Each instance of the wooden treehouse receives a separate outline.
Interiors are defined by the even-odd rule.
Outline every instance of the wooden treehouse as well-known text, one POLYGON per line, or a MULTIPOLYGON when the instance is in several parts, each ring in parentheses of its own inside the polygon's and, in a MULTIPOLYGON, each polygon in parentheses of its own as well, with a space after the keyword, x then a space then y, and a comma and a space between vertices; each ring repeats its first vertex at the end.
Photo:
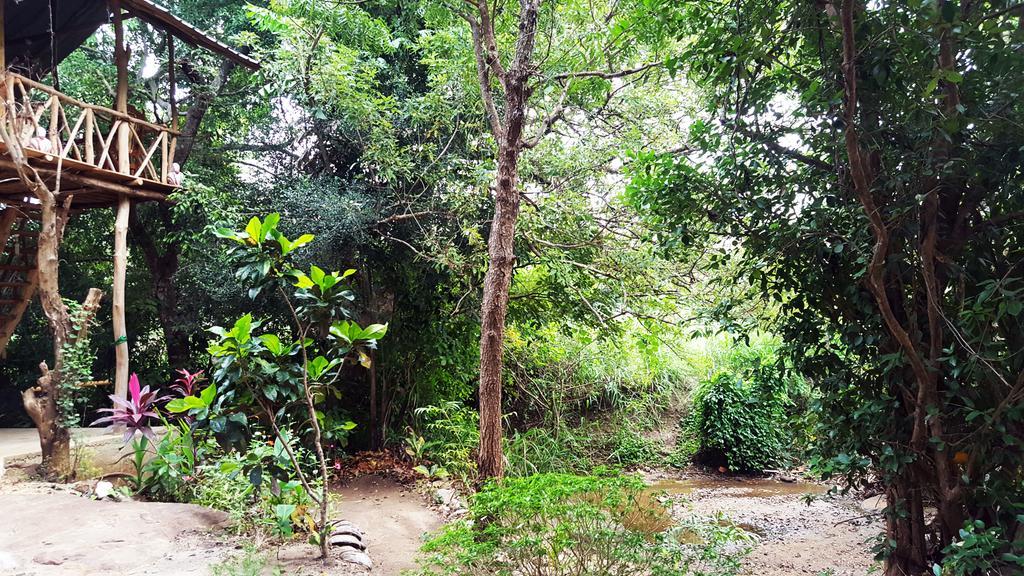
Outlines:
POLYGON ((0 121, 9 138, 0 143, 0 358, 42 280, 36 264, 36 243, 39 236, 39 201, 19 176, 27 167, 43 181, 70 212, 112 208, 117 211, 114 238, 113 320, 117 355, 115 392, 124 396, 128 377, 128 351, 125 339, 124 289, 127 260, 127 222, 133 203, 164 200, 182 184, 181 168, 174 162, 179 122, 175 93, 175 39, 206 49, 252 69, 258 66, 253 60, 205 34, 149 0, 0 0, 0 100, 0 121), (134 17, 167 35, 168 125, 147 120, 142 113, 129 106, 128 51, 125 40, 124 21, 134 17), (79 100, 58 91, 57 65, 101 28, 108 25, 113 27, 116 94, 111 94, 112 108, 79 100))

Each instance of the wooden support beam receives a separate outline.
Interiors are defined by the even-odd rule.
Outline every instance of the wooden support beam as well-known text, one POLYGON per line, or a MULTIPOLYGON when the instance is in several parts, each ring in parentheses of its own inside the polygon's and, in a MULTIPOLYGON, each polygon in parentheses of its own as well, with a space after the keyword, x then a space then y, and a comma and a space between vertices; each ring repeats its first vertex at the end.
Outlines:
POLYGON ((14 224, 18 218, 17 210, 13 208, 7 208, 0 213, 0 255, 4 252, 6 245, 11 233, 14 224))
POLYGON ((13 306, 0 324, 0 358, 5 355, 6 347, 13 335, 16 328, 34 296, 38 286, 38 271, 34 266, 27 272, 26 283, 21 287, 20 301, 13 306))
POLYGON ((127 398, 127 390, 129 375, 129 353, 126 335, 125 302, 125 290, 127 266, 127 234, 130 211, 130 201, 127 196, 122 195, 119 199, 116 215, 114 241, 113 284, 112 294, 113 298, 112 320, 115 343, 115 381, 114 394, 121 398, 127 398))
MULTIPOLYGON (((121 194, 118 200, 115 223, 112 304, 112 320, 115 343, 115 379, 114 394, 120 398, 127 398, 129 374, 129 353, 126 332, 125 303, 125 289, 127 266, 127 233, 130 211, 130 201, 127 195, 121 194)), ((125 45, 122 7, 121 0, 109 0, 114 16, 115 42, 115 62, 117 70, 117 89, 115 110, 123 114, 127 113, 128 97, 128 53, 125 45)), ((130 174, 130 125, 123 121, 118 128, 118 162, 117 171, 123 174, 130 174)))

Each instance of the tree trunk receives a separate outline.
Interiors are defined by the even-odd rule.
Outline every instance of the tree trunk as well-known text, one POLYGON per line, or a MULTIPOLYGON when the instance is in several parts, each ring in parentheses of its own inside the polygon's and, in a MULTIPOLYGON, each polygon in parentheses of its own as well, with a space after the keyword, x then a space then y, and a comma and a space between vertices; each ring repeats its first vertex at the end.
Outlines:
POLYGON ((478 461, 479 481, 502 477, 504 466, 502 446, 502 383, 503 345, 510 287, 515 263, 514 244, 520 201, 518 186, 518 161, 524 146, 525 111, 529 95, 528 83, 531 73, 531 60, 534 49, 540 0, 520 0, 516 46, 512 61, 507 71, 502 70, 498 61, 493 23, 486 0, 478 3, 479 21, 471 24, 480 85, 484 102, 498 146, 495 197, 495 210, 488 241, 489 264, 484 281, 481 310, 480 370, 479 393, 480 435, 478 461), (503 121, 497 118, 490 78, 491 70, 496 74, 504 90, 505 106, 503 121))
MULTIPOLYGON (((180 291, 175 279, 180 260, 181 248, 177 243, 168 243, 162 247, 157 245, 155 238, 162 234, 168 234, 180 229, 180 225, 175 222, 169 205, 160 202, 152 211, 146 210, 152 217, 144 219, 133 216, 130 221, 130 228, 133 239, 140 245, 150 273, 152 292, 157 304, 158 317, 163 331, 168 363, 171 368, 187 367, 192 362, 188 312, 180 308, 180 291)), ((186 67, 185 74, 192 83, 196 95, 186 114, 174 153, 173 161, 184 166, 192 153, 202 121, 237 65, 233 60, 224 60, 216 77, 207 79, 190 67, 186 67), (205 85, 209 90, 198 90, 205 85)))
POLYGON ((503 344, 510 286, 515 262, 514 247, 515 228, 519 210, 520 199, 516 185, 518 174, 517 165, 519 150, 514 146, 500 149, 497 189, 495 196, 496 205, 488 242, 489 264, 484 281, 481 314, 479 405, 480 421, 480 441, 478 459, 478 471, 481 479, 503 476, 502 427, 502 386, 503 344))
POLYGON ((59 406, 62 379, 64 343, 70 344, 87 337, 89 325, 99 306, 104 293, 94 287, 89 292, 83 304, 83 317, 78 319, 80 324, 78 333, 72 333, 71 320, 64 307, 63 318, 58 326, 51 325, 55 334, 62 334, 59 345, 56 335, 54 341, 54 369, 50 370, 45 361, 39 365, 41 374, 36 386, 25 390, 22 394, 24 408, 36 427, 39 436, 42 459, 41 468, 44 477, 55 479, 66 479, 74 472, 71 468, 70 453, 70 433, 62 421, 59 406))

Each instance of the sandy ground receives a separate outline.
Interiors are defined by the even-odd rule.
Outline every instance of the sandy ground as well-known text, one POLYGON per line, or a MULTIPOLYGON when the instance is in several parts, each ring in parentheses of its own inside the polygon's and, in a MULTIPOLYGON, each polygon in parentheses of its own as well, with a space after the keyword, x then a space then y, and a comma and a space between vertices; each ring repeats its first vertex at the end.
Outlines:
POLYGON ((874 537, 882 531, 882 524, 877 517, 865 518, 867 512, 856 500, 828 497, 823 486, 806 483, 786 483, 774 480, 709 477, 698 476, 679 480, 660 480, 654 484, 670 493, 678 494, 690 502, 676 510, 680 514, 694 514, 711 517, 720 512, 755 538, 754 548, 744 562, 745 574, 753 576, 866 576, 874 564, 870 550, 874 537), (805 501, 806 494, 813 494, 817 497, 808 505, 805 501))
MULTIPOLYGON (((0 576, 99 576, 103 575, 194 576, 210 574, 211 567, 241 555, 241 542, 227 531, 227 514, 189 504, 97 501, 75 493, 72 486, 26 481, 14 482, 9 477, 0 486, 0 510, 5 520, 0 526, 0 576)), ((402 570, 416 568, 415 557, 425 535, 443 525, 440 514, 428 504, 426 497, 394 481, 374 475, 357 478, 336 490, 332 516, 349 520, 365 532, 364 540, 374 564, 372 572, 333 558, 325 563, 316 558, 318 550, 298 541, 269 549, 265 557, 267 575, 276 566, 289 576, 373 574, 387 576, 398 576, 402 570)))
POLYGON ((365 530, 369 554, 374 562, 373 573, 388 576, 398 576, 402 570, 416 567, 415 558, 426 534, 441 528, 442 520, 436 511, 427 506, 424 496, 412 491, 392 480, 373 475, 356 478, 336 491, 341 498, 335 515, 350 521, 365 530))
POLYGON ((182 576, 208 574, 209 566, 222 560, 235 550, 222 536, 221 528, 228 518, 223 513, 188 504, 95 501, 63 490, 46 489, 41 485, 22 485, 16 490, 0 494, 0 507, 4 520, 0 525, 0 574, 15 576, 96 576, 116 574, 125 575, 182 576))

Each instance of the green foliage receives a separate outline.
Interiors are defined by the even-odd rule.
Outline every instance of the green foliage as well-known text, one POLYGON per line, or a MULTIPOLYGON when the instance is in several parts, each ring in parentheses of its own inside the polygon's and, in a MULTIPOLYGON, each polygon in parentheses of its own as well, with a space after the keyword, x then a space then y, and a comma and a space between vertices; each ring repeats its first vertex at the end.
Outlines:
POLYGON ((757 471, 789 464, 790 457, 799 461, 809 440, 803 423, 806 418, 806 385, 802 378, 793 374, 775 355, 776 343, 768 339, 751 346, 725 343, 725 357, 718 361, 717 371, 699 385, 694 394, 691 410, 681 423, 682 435, 678 449, 673 458, 677 465, 692 455, 715 466, 723 465, 734 471, 757 471))
POLYGON ((513 432, 505 440, 504 453, 506 460, 506 475, 513 477, 525 477, 535 474, 559 473, 578 474, 588 473, 593 467, 593 462, 588 455, 591 451, 588 445, 589 439, 585 431, 564 428, 555 432, 550 431, 546 428, 540 427, 513 432))
POLYGON ((211 576, 284 576, 282 569, 276 565, 268 571, 268 566, 272 564, 267 554, 261 552, 257 546, 247 543, 243 548, 242 554, 220 562, 210 567, 211 576))
POLYGON ((93 311, 87 311, 76 301, 65 298, 64 302, 68 309, 72 333, 85 334, 85 338, 75 338, 73 342, 65 342, 62 347, 63 367, 59 388, 57 407, 61 426, 71 428, 79 426, 81 422, 82 395, 79 388, 81 384, 91 379, 95 353, 90 344, 89 330, 95 322, 93 311))
POLYGON ((941 565, 937 564, 932 567, 934 576, 972 576, 978 574, 996 574, 1024 570, 1024 542, 1004 536, 999 526, 986 527, 982 520, 968 520, 960 530, 958 536, 943 552, 944 556, 941 565))
POLYGON ((425 544, 418 575, 508 575, 527 573, 549 576, 587 574, 595 576, 640 573, 662 575, 676 574, 725 575, 737 573, 744 547, 735 545, 739 537, 735 529, 704 525, 680 526, 666 520, 664 508, 644 494, 644 483, 638 478, 605 473, 593 476, 578 476, 562 474, 540 474, 504 480, 500 485, 491 483, 474 496, 470 506, 471 520, 455 522, 425 544), (681 535, 699 533, 698 544, 683 544, 687 539, 681 535))
POLYGON ((700 457, 712 463, 721 462, 731 470, 740 471, 758 471, 774 467, 780 463, 782 455, 782 426, 784 422, 780 391, 764 384, 760 379, 745 381, 729 374, 721 374, 702 385, 695 397, 693 415, 700 440, 700 457))
POLYGON ((149 474, 148 483, 148 493, 158 498, 176 501, 189 501, 192 497, 192 493, 199 466, 213 450, 213 446, 209 445, 205 436, 198 432, 193 423, 182 419, 173 423, 165 421, 165 432, 156 444, 154 456, 145 466, 145 471, 149 474))
POLYGON ((465 480, 474 477, 476 466, 474 454, 479 442, 478 421, 479 417, 477 412, 457 402, 452 401, 436 406, 427 406, 416 409, 415 413, 427 440, 421 452, 424 456, 443 465, 448 472, 465 480))

